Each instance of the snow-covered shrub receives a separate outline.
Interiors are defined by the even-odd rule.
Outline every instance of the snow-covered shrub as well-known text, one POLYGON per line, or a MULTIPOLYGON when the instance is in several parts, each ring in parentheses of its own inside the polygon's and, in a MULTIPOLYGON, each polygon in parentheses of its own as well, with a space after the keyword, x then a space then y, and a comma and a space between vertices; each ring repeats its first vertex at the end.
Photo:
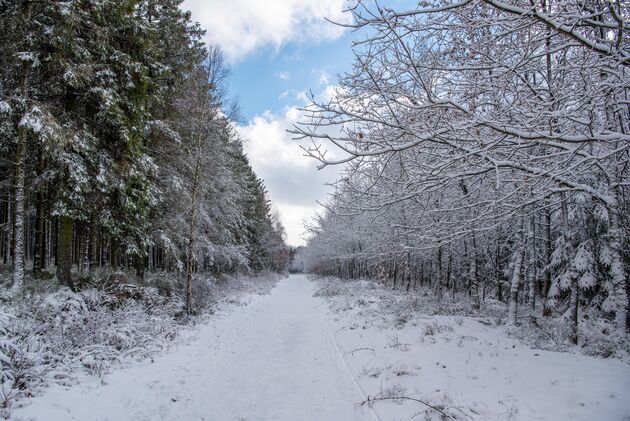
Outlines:
MULTIPOLYGON (((43 281, 26 278, 24 293, 14 295, 0 291, 0 417, 9 418, 16 399, 39 393, 42 388, 51 383, 71 385, 80 371, 102 377, 111 367, 142 359, 150 358, 167 345, 188 322, 197 320, 184 316, 183 281, 172 274, 147 274, 145 281, 138 281, 128 274, 104 269, 95 273, 93 279, 84 285, 87 289, 75 292, 65 287, 59 287, 55 279, 43 281)), ((278 274, 268 274, 252 277, 225 277, 218 279, 210 275, 197 274, 193 281, 193 295, 197 312, 200 316, 221 303, 241 302, 243 295, 251 293, 266 294, 276 285, 278 274)), ((0 275, 0 281, 8 282, 8 277, 0 275)))
POLYGON ((201 276, 196 276, 193 280, 193 291, 192 289, 194 311, 198 313, 211 308, 211 307, 215 300, 215 289, 216 281, 215 279, 201 276))
POLYGON ((17 348, 11 339, 7 336, 7 327, 10 316, 0 310, 0 382, 3 383, 11 379, 11 372, 7 369, 11 360, 10 355, 14 353, 17 349, 17 348))
POLYGON ((409 344, 401 342, 397 334, 392 334, 394 335, 389 336, 389 340, 387 346, 386 344, 386 348, 396 349, 405 352, 409 350, 409 344))
POLYGON ((16 374, 13 368, 13 357, 19 352, 19 348, 14 344, 13 340, 9 337, 7 327, 10 316, 2 311, 0 311, 0 396, 0 417, 8 418, 10 414, 10 410, 8 407, 10 403, 16 383, 16 374))
POLYGON ((315 297, 332 297, 337 296, 341 294, 341 290, 340 286, 333 283, 326 283, 316 290, 316 292, 312 295, 315 297))
POLYGON ((0 401, 1 417, 9 418, 15 398, 36 394, 40 388, 50 383, 69 385, 78 372, 82 371, 99 376, 107 372, 112 365, 122 364, 133 359, 149 358, 164 347, 166 343, 174 338, 184 319, 180 317, 184 306, 180 294, 161 295, 156 287, 125 282, 104 282, 101 289, 90 288, 76 293, 65 287, 50 291, 55 285, 44 288, 28 288, 32 280, 27 280, 25 292, 14 296, 4 295, 0 307, 0 401))
POLYGON ((394 322, 396 327, 400 329, 404 327, 408 322, 412 320, 414 316, 413 316, 412 312, 411 312, 406 309, 401 309, 397 311, 396 312, 394 316, 394 322))
POLYGON ((425 325, 423 329, 424 336, 432 336, 441 333, 449 332, 453 332, 453 328, 449 325, 445 324, 441 324, 436 321, 432 321, 432 322, 425 325))

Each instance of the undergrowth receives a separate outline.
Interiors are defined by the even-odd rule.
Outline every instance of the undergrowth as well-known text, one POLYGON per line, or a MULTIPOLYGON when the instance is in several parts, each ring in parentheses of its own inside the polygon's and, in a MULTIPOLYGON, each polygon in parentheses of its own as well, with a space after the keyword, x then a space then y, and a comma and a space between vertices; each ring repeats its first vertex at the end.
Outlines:
POLYGON ((4 276, 3 292, 0 296, 0 417, 9 419, 13 408, 26 398, 40 393, 46 385, 57 384, 68 386, 76 382, 78 375, 85 374, 101 377, 112 368, 136 360, 151 359, 175 339, 179 332, 215 310, 220 303, 239 304, 244 292, 269 293, 277 278, 269 274, 259 277, 253 282, 244 278, 218 278, 207 275, 198 275, 194 281, 195 314, 191 317, 184 314, 183 283, 171 274, 150 274, 144 282, 136 282, 132 276, 122 272, 110 273, 96 273, 90 282, 82 285, 82 290, 75 292, 58 285, 55 278, 45 280, 28 278, 24 290, 17 294, 10 293, 8 276, 4 276))

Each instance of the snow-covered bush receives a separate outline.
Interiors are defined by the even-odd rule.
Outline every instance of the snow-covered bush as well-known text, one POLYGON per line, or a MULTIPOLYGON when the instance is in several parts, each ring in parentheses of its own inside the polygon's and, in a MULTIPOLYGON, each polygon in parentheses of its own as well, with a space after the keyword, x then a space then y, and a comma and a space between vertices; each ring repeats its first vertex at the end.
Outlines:
POLYGON ((340 286, 334 283, 325 283, 314 293, 314 297, 332 297, 340 295, 341 291, 340 286))
MULTIPOLYGON (((387 329, 401 329, 408 325, 417 326, 423 337, 430 337, 451 332, 454 327, 434 320, 428 324, 424 321, 427 317, 442 316, 456 316, 456 324, 461 326, 464 322, 463 317, 470 317, 482 324, 500 326, 505 324, 505 309, 504 304, 488 297, 480 310, 473 310, 470 298, 465 291, 456 295, 457 301, 450 299, 437 300, 429 287, 419 287, 415 290, 392 289, 375 281, 357 280, 340 280, 333 277, 317 276, 316 281, 318 287, 314 295, 326 299, 335 312, 353 312, 368 318, 370 325, 375 325, 387 329)), ((630 360, 630 344, 614 335, 614 322, 600 317, 597 310, 582 307, 579 313, 579 345, 574 349, 570 342, 571 329, 569 323, 558 323, 558 319, 553 317, 537 317, 533 315, 520 319, 519 326, 506 329, 508 335, 535 349, 554 351, 567 351, 576 350, 587 355, 606 358, 613 357, 630 360)))
MULTIPOLYGON (((31 290, 21 295, 3 296, 0 312, 0 405, 3 411, 1 416, 8 418, 16 398, 37 394, 39 388, 50 383, 69 385, 79 372, 84 371, 93 375, 104 375, 112 365, 123 364, 133 359, 149 358, 173 339, 184 320, 181 316, 184 305, 179 294, 162 295, 155 286, 129 283, 103 284, 102 289, 90 288, 76 293, 65 287, 53 291, 55 282, 51 282, 51 286, 42 290, 31 290)), ((206 280, 204 288, 208 288, 210 281, 206 280)))
MULTIPOLYGON (((166 346, 185 328, 224 303, 242 305, 245 294, 268 294, 275 285, 280 275, 271 272, 250 276, 214 276, 210 274, 196 274, 193 280, 193 297, 196 318, 185 316, 184 281, 175 274, 165 272, 149 273, 142 282, 126 272, 102 269, 93 272, 91 279, 83 285, 86 289, 75 292, 66 287, 60 287, 55 277, 44 281, 26 277, 22 293, 12 295, 7 287, 0 291, 0 418, 10 418, 11 410, 22 398, 37 394, 47 385, 53 383, 69 386, 74 383, 80 373, 99 376, 106 374, 112 367, 124 365, 134 360, 151 358, 166 346)), ((8 283, 9 275, 0 273, 0 283, 8 283)))

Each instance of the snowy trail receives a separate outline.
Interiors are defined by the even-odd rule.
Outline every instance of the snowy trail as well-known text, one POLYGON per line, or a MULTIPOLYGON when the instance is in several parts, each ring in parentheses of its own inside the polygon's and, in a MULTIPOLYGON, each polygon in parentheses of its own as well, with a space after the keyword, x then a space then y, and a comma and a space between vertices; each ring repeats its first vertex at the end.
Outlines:
POLYGON ((56 421, 67 420, 97 421, 192 420, 224 421, 237 420, 318 420, 372 420, 372 415, 368 409, 355 405, 363 398, 346 370, 317 308, 321 301, 312 297, 313 287, 305 277, 296 275, 280 282, 269 296, 254 297, 249 305, 236 309, 200 328, 198 338, 187 345, 182 345, 157 358, 154 363, 144 363, 107 375, 103 386, 95 379, 68 390, 58 387, 51 388, 43 396, 33 399, 32 404, 14 413, 15 419, 56 421))

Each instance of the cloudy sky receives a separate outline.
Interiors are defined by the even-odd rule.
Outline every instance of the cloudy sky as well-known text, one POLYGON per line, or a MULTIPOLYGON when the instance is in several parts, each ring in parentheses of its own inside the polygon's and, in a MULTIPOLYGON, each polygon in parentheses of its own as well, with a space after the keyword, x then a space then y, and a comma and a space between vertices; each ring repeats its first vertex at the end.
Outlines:
POLYGON ((246 151, 256 172, 264 181, 269 190, 273 206, 279 211, 288 236, 288 242, 293 245, 303 244, 303 220, 312 216, 318 208, 316 200, 325 200, 329 188, 325 184, 336 179, 338 168, 328 168, 318 172, 314 161, 303 156, 302 150, 286 131, 301 117, 296 107, 306 104, 305 93, 311 91, 316 95, 329 95, 338 74, 343 73, 351 64, 351 33, 326 21, 348 22, 350 16, 343 12, 347 0, 185 0, 184 7, 191 10, 193 20, 198 21, 207 32, 206 42, 221 46, 231 69, 230 90, 240 104, 242 119, 239 130, 246 143, 246 151))

